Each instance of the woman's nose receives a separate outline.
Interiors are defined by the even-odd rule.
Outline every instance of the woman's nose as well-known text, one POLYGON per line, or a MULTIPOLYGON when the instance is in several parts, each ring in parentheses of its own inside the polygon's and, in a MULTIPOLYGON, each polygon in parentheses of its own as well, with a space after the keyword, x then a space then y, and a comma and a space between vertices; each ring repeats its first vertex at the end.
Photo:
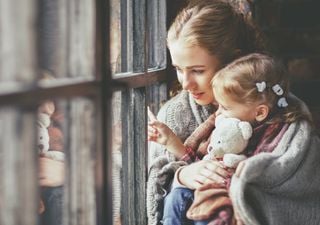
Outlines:
POLYGON ((188 73, 183 73, 182 76, 182 88, 185 90, 190 90, 194 84, 194 82, 191 76, 192 75, 186 74, 188 73))

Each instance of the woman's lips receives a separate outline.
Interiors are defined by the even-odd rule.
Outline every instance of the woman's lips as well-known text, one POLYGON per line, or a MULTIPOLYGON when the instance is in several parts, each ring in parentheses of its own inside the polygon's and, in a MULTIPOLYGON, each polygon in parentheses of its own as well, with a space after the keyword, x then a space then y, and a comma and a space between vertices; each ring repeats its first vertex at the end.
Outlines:
POLYGON ((202 97, 203 93, 191 93, 193 98, 196 99, 200 99, 202 97))

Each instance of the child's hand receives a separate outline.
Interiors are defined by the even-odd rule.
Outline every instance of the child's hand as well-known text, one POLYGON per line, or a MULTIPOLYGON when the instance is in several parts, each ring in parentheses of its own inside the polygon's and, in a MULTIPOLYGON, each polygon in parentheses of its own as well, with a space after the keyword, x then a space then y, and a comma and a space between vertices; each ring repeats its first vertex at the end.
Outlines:
POLYGON ((165 124, 157 120, 157 119, 153 113, 151 112, 149 108, 148 109, 148 115, 150 122, 149 120, 148 127, 148 140, 151 141, 155 142, 159 144, 164 145, 166 146, 167 150, 174 154, 176 157, 180 157, 184 155, 185 153, 185 147, 182 142, 170 128, 165 124))
POLYGON ((169 136, 173 134, 174 135, 170 128, 162 122, 158 121, 154 114, 150 111, 149 106, 148 108, 148 117, 150 121, 149 120, 148 127, 148 139, 149 141, 153 141, 163 145, 167 145, 169 137, 169 136))

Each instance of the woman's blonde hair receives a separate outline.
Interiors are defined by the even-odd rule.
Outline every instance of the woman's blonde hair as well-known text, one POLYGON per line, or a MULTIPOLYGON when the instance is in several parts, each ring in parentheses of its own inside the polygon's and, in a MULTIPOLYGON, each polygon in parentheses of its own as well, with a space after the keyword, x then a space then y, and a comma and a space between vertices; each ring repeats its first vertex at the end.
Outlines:
POLYGON ((249 105, 253 103, 266 104, 270 110, 269 116, 270 122, 281 122, 291 123, 301 119, 305 119, 311 121, 309 114, 303 110, 301 106, 288 98, 289 90, 289 79, 288 74, 284 66, 281 62, 268 55, 262 54, 254 53, 242 57, 234 61, 216 73, 212 80, 212 86, 215 92, 222 96, 227 96, 236 102, 249 105), (278 94, 272 89, 277 85, 279 85, 283 91, 283 93, 278 94), (284 98, 288 105, 283 105, 278 102, 280 98, 284 98))
POLYGON ((212 55, 216 56, 220 61, 222 65, 221 66, 230 62, 234 59, 240 56, 254 52, 260 52, 264 50, 265 46, 265 42, 257 28, 253 25, 252 21, 248 19, 231 5, 229 2, 222 0, 207 0, 205 1, 197 1, 197 3, 191 3, 179 13, 168 31, 167 40, 169 50, 171 44, 178 40, 184 41, 186 45, 193 46, 198 46, 205 49, 212 55))

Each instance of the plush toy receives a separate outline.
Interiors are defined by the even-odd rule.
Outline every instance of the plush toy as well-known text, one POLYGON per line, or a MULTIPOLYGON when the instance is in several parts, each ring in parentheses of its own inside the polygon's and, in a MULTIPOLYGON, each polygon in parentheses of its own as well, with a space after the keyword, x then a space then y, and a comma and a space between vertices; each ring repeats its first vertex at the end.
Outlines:
MULTIPOLYGON (((55 104, 51 101, 46 101, 39 106, 38 110, 37 121, 37 125, 38 141, 37 146, 39 155, 48 158, 59 161, 64 161, 65 157, 63 151, 63 137, 62 132, 59 126, 57 126, 57 122, 61 116, 59 113, 55 112, 55 104)), ((45 210, 45 206, 44 202, 41 197, 38 211, 41 215, 45 210)))
POLYGON ((220 115, 215 119, 215 124, 216 128, 212 132, 207 150, 208 150, 208 155, 206 155, 204 159, 222 158, 225 165, 229 167, 234 168, 238 165, 240 161, 246 159, 246 156, 240 154, 247 147, 248 141, 252 135, 252 128, 249 122, 241 121, 236 118, 226 118, 220 115))
POLYGON ((63 141, 62 133, 60 129, 52 125, 53 122, 51 118, 53 117, 54 112, 55 108, 52 102, 49 101, 44 103, 39 107, 38 114, 38 119, 37 123, 38 127, 38 151, 41 156, 60 161, 64 161, 63 145, 63 141))
POLYGON ((38 141, 37 145, 38 149, 38 153, 41 154, 47 152, 49 149, 49 137, 48 128, 50 124, 50 117, 48 114, 44 113, 39 113, 38 116, 37 125, 38 131, 37 129, 38 137, 38 141))

